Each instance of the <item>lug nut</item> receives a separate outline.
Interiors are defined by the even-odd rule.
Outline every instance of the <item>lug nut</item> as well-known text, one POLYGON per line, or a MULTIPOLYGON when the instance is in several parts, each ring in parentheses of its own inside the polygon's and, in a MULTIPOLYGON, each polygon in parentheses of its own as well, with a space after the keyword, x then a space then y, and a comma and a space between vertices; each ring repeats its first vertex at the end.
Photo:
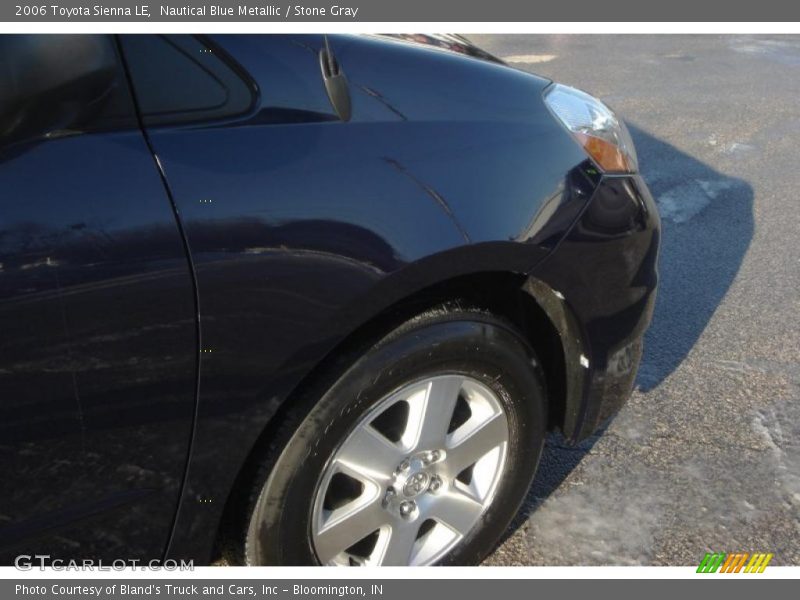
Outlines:
POLYGON ((441 479, 437 476, 436 476, 432 478, 429 486, 429 490, 434 493, 435 493, 441 488, 442 484, 442 483, 441 479))
POLYGON ((388 506, 388 505, 392 500, 395 496, 396 494, 395 490, 392 488, 388 488, 384 497, 383 502, 384 507, 388 506))
POLYGON ((426 476, 421 473, 415 473, 411 478, 410 482, 413 489, 416 493, 421 492, 424 488, 426 476))
POLYGON ((437 450, 433 450, 435 451, 430 451, 426 452, 423 456, 423 462, 427 465, 436 462, 441 458, 441 453, 437 450))
POLYGON ((410 462, 407 458, 400 463, 400 464, 398 468, 398 472, 400 472, 407 471, 410 467, 410 462))
POLYGON ((411 501, 404 501, 400 504, 399 509, 401 516, 405 517, 409 517, 413 512, 415 508, 415 503, 411 501))

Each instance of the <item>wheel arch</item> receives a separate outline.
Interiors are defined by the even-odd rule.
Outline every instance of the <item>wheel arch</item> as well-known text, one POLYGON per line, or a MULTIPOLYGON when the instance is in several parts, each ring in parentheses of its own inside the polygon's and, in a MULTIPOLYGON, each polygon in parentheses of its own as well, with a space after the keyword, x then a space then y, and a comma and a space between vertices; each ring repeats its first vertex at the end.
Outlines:
MULTIPOLYGON (((555 296, 547 285, 530 278, 523 271, 488 269, 465 273, 431 283, 417 274, 406 275, 405 279, 417 277, 418 283, 428 283, 390 302, 364 320, 327 352, 303 377, 270 418, 248 456, 229 491, 215 541, 215 555, 223 554, 237 560, 236 541, 230 538, 229 534, 240 530, 241 507, 245 501, 257 464, 267 452, 274 452, 271 442, 279 435, 282 426, 299 402, 332 382, 357 356, 401 324, 426 311, 437 307, 474 308, 488 311, 509 321, 520 331, 536 353, 544 372, 548 406, 548 429, 562 429, 569 422, 568 393, 568 356, 562 341, 563 332, 557 319, 564 319, 551 305, 555 296)), ((385 288, 374 293, 387 299, 386 288, 396 287, 392 281, 385 288)), ((374 304, 365 303, 357 305, 357 311, 374 304)), ((399 286, 408 289, 407 280, 399 286)))

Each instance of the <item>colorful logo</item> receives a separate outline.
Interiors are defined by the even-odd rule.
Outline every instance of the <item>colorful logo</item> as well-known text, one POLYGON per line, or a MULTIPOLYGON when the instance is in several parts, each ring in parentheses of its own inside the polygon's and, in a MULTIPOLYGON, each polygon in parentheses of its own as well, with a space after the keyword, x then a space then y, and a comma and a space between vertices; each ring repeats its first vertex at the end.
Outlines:
POLYGON ((706 553, 697 569, 697 573, 736 573, 763 573, 769 563, 774 555, 771 553, 729 553, 720 552, 716 553, 706 553))

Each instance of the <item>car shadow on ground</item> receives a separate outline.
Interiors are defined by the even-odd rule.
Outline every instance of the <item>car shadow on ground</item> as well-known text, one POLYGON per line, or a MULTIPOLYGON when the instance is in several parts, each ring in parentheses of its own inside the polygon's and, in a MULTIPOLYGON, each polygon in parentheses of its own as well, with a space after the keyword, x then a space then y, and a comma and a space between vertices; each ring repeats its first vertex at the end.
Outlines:
MULTIPOLYGON (((637 149, 642 173, 658 205, 662 221, 662 241, 659 260, 659 289, 652 323, 645 337, 644 353, 636 383, 638 389, 645 394, 659 385, 676 370, 694 346, 736 277, 753 236, 753 189, 747 182, 724 174, 697 159, 635 126, 629 126, 637 149)), ((576 446, 570 446, 558 432, 548 435, 538 472, 521 509, 504 537, 503 542, 528 521, 539 506, 556 491, 602 436, 611 423, 606 423, 597 433, 576 446)))

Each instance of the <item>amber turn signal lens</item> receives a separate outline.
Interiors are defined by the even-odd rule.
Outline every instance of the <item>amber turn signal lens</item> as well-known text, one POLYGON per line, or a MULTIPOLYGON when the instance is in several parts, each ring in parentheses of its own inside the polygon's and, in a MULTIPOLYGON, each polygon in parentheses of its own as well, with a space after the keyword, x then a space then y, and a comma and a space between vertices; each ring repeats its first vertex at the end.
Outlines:
POLYGON ((618 147, 602 139, 583 133, 574 133, 575 137, 598 166, 605 172, 611 173, 622 172, 630 172, 634 170, 633 165, 629 164, 628 160, 618 147))

